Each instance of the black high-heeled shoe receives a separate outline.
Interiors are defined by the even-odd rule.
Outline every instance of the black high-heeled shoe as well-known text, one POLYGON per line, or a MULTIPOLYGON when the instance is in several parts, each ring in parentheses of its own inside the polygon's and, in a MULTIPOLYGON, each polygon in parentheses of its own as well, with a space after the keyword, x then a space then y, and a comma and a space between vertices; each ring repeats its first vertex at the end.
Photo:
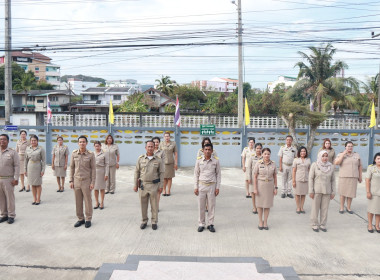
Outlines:
POLYGON ((92 209, 98 209, 100 205, 100 203, 98 203, 97 206, 96 206, 92 209))
POLYGON ((19 190, 19 192, 23 192, 25 189, 25 187, 23 187, 23 188, 19 190))

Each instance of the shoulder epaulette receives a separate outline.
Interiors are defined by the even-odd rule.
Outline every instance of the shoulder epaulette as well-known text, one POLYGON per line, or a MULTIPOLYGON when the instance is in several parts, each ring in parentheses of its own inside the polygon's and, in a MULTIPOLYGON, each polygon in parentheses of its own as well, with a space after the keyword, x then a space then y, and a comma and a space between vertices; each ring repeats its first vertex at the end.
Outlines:
POLYGON ((265 162, 262 160, 257 161, 260 163, 261 163, 265 162))
POLYGON ((219 157, 215 156, 213 157, 218 160, 219 160, 219 157))
POLYGON ((143 155, 140 155, 139 158, 141 158, 145 157, 144 153, 143 155))
POLYGON ((89 154, 92 154, 93 152, 89 150, 87 150, 89 154))
POLYGON ((201 159, 202 157, 203 156, 199 156, 198 158, 197 156, 197 159, 201 159))
POLYGON ((78 151, 78 149, 76 149, 72 152, 75 153, 79 152, 78 151))
POLYGON ((10 147, 8 149, 12 151, 14 151, 14 149, 10 147))
POLYGON ((368 167, 372 167, 373 165, 374 164, 370 164, 369 166, 368 164, 368 167))

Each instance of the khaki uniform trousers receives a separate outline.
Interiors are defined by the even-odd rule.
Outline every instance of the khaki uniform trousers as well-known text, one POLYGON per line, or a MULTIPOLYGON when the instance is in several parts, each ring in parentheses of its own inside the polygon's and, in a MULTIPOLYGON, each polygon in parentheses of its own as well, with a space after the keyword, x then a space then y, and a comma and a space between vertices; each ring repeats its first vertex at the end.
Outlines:
POLYGON ((199 182, 198 206, 199 214, 199 226, 203 226, 204 227, 206 226, 205 217, 206 206, 207 204, 208 212, 208 225, 214 225, 214 220, 215 210, 216 200, 215 191, 216 187, 216 183, 211 183, 204 184, 206 183, 199 182))
POLYGON ((6 179, 0 179, 0 216, 3 217, 7 217, 14 218, 16 217, 15 210, 15 204, 14 187, 12 183, 13 178, 10 178, 6 179))
POLYGON ((151 208, 151 223, 153 224, 157 224, 158 222, 158 207, 157 202, 158 184, 157 184, 142 182, 144 190, 139 189, 139 194, 141 207, 142 217, 142 223, 146 224, 148 221, 148 213, 147 215, 149 202, 150 202, 151 208))
POLYGON ((330 201, 330 194, 324 194, 316 193, 318 194, 314 194, 314 199, 312 199, 311 219, 312 227, 315 228, 319 226, 323 228, 327 227, 326 226, 328 214, 328 210, 330 201), (318 222, 318 216, 320 216, 320 222, 318 222))
POLYGON ((282 168, 283 166, 282 177, 282 194, 291 194, 292 192, 292 166, 289 166, 283 163, 282 168))
POLYGON ((93 212, 92 204, 91 191, 89 187, 91 183, 91 179, 79 180, 74 178, 74 189, 76 204, 76 213, 79 221, 87 220, 85 221, 91 221, 93 212), (84 200, 85 208, 85 215, 84 217, 83 208, 83 202, 84 200))
POLYGON ((106 191, 111 192, 115 192, 116 184, 116 165, 112 166, 109 166, 109 177, 107 181, 107 184, 106 191))

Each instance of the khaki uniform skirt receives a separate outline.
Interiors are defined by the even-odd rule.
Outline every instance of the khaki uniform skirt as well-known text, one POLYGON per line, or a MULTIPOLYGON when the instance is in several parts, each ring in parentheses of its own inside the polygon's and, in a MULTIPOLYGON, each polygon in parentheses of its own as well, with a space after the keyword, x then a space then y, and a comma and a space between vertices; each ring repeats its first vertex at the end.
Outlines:
POLYGON ((19 158, 20 166, 20 173, 21 175, 25 174, 25 154, 18 154, 19 158))
POLYGON ((106 189, 106 182, 108 182, 104 180, 105 175, 106 171, 106 167, 104 166, 97 166, 96 169, 96 176, 94 189, 97 190, 102 190, 106 189))
POLYGON ((59 166, 55 166, 54 169, 54 176, 57 177, 66 177, 66 169, 65 171, 64 167, 59 166))
POLYGON ((308 193, 308 182, 306 182, 296 181, 295 195, 307 195, 308 193))
POLYGON ((368 212, 376 215, 380 215, 380 196, 378 196, 372 195, 372 199, 370 200, 368 200, 368 204, 367 209, 368 212))
POLYGON ((167 178, 171 178, 175 177, 175 174, 174 163, 170 164, 165 164, 164 178, 167 179, 167 178))
POLYGON ((351 198, 355 198, 357 189, 358 178, 352 177, 339 177, 338 188, 339 193, 342 197, 343 196, 351 198))
POLYGON ((256 207, 261 208, 269 208, 273 207, 274 193, 274 182, 273 180, 267 182, 262 180, 258 180, 257 182, 258 186, 258 195, 255 195, 255 197, 256 207))

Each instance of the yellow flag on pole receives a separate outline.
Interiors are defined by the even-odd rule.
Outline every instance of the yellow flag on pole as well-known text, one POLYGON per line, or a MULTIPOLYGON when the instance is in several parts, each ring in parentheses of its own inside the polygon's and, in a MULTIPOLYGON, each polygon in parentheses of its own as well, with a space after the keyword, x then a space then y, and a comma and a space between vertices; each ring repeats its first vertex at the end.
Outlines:
POLYGON ((114 124, 114 115, 113 111, 112 100, 110 100, 109 109, 109 123, 114 124))
POLYGON ((245 98, 245 125, 247 125, 247 127, 250 123, 250 118, 249 109, 247 101, 247 98, 245 98))
POLYGON ((375 110, 374 101, 372 104, 371 115, 369 128, 373 128, 372 127, 376 126, 376 119, 375 110))

